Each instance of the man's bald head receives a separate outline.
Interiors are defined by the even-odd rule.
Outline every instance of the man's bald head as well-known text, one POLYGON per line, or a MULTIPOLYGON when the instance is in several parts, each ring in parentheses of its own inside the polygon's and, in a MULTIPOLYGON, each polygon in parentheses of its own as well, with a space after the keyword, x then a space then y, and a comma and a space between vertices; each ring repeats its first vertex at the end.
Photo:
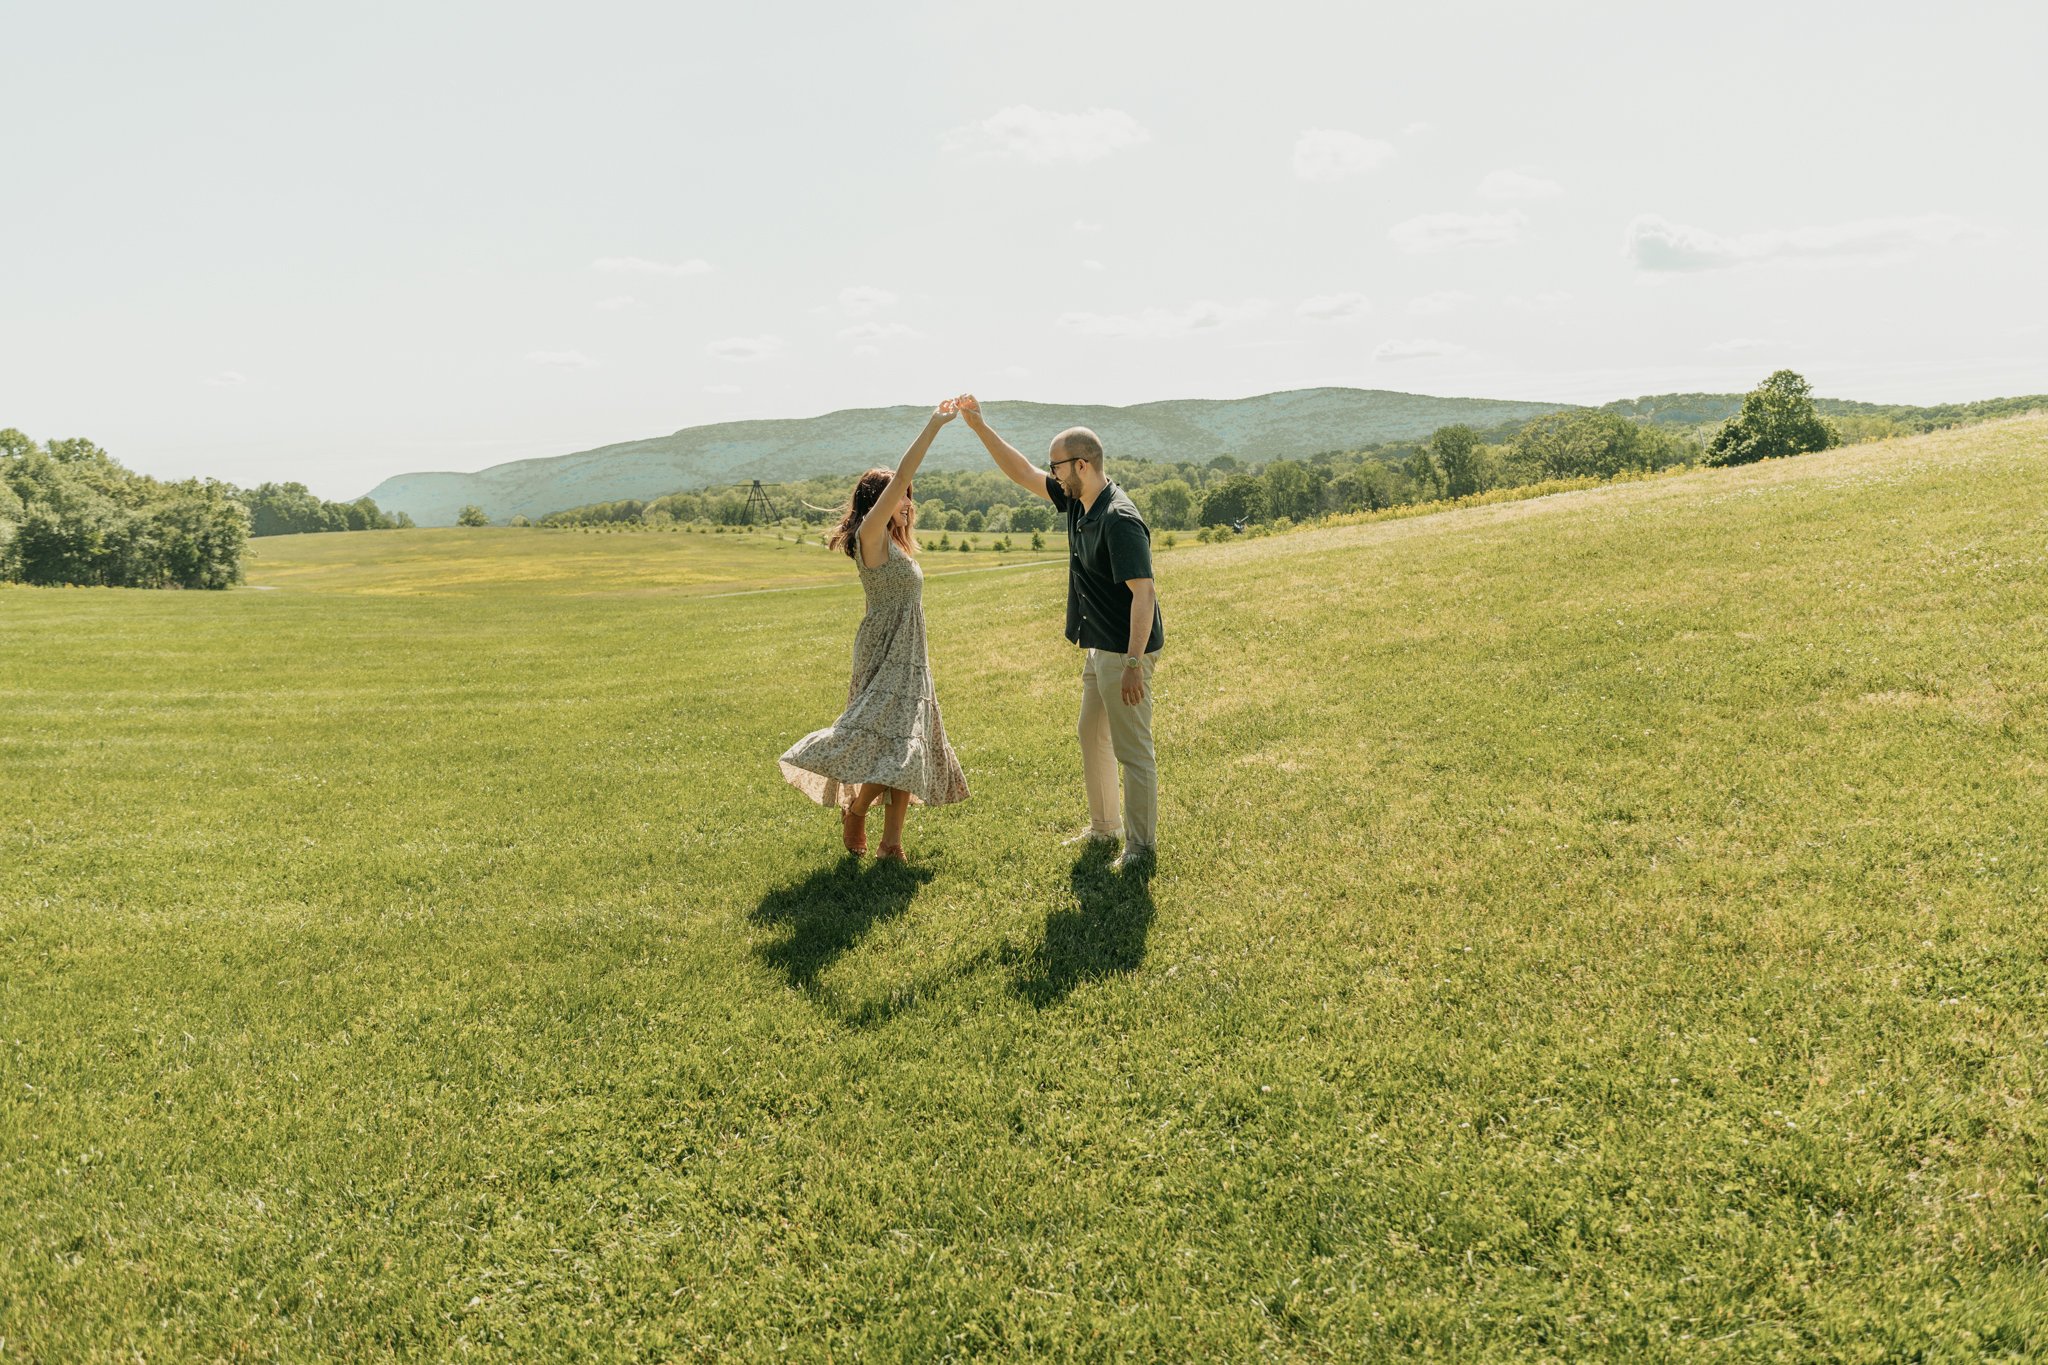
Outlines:
POLYGON ((1077 426, 1063 431, 1052 442, 1053 449, 1068 458, 1081 460, 1091 465, 1099 472, 1103 470, 1104 454, 1102 445, 1096 434, 1088 428, 1077 426))

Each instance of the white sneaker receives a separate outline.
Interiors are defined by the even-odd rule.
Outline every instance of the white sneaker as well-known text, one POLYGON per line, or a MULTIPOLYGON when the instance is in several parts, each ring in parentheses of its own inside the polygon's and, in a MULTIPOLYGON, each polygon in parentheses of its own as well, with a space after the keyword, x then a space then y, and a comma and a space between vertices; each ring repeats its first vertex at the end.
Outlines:
POLYGON ((1141 864, 1148 864, 1156 861, 1156 848, 1152 845, 1127 844, 1112 865, 1112 869, 1119 872, 1141 864))
POLYGON ((1084 843, 1115 843, 1120 841, 1121 835, 1112 833, 1106 833, 1089 829, 1062 840, 1060 846, 1071 846, 1084 843))

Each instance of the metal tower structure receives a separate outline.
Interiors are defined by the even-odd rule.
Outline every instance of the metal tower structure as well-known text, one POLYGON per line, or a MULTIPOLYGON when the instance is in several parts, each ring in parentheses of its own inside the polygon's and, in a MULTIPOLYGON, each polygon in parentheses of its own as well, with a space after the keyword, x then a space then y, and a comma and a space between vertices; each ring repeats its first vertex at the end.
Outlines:
POLYGON ((781 517, 760 480, 756 479, 747 485, 744 515, 747 524, 754 524, 756 507, 761 509, 763 525, 779 522, 781 517))

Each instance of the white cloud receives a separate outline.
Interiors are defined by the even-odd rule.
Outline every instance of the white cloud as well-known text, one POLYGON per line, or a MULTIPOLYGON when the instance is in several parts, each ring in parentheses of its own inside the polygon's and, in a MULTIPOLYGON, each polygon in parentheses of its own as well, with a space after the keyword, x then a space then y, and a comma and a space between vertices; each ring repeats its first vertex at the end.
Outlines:
POLYGON ((674 263, 657 262, 636 257, 608 257, 594 260, 589 268, 604 273, 638 273, 669 277, 680 277, 708 273, 713 269, 704 259, 692 259, 674 263))
POLYGON ((1083 335, 1146 338, 1182 337, 1215 330, 1258 315, 1264 311, 1264 305, 1255 301, 1233 306, 1202 300, 1179 310, 1148 309, 1136 315, 1104 315, 1082 312, 1065 313, 1057 319, 1057 326, 1083 335))
POLYGON ((708 354, 721 359, 738 362, 751 362, 765 360, 778 353, 783 347, 782 338, 771 335, 756 337, 732 337, 710 344, 706 349, 708 354))
POLYGON ((1623 257, 1645 273, 1687 273, 1783 262, 1809 264, 1894 263, 1908 259, 1921 249, 1987 240, 1989 234, 1960 218, 1942 213, 1903 218, 1861 220, 1842 224, 1767 231, 1727 238, 1694 226, 1673 223, 1655 214, 1642 214, 1624 227, 1623 257))
POLYGON ((1086 234, 1099 232, 1104 229, 1104 224, 1078 219, 1072 225, 1073 231, 1086 234))
POLYGON ((1375 348, 1372 358, 1375 362, 1390 363, 1417 359, 1438 357, 1449 358, 1468 354, 1467 348, 1456 344, 1430 339, 1386 339, 1375 348))
POLYGON ((737 394, 743 391, 739 385, 725 384, 705 385, 703 391, 709 394, 737 394))
POLYGON ((1096 272, 1105 271, 1106 267, 1101 261, 1093 259, 1087 259, 1082 262, 1083 269, 1096 272))
POLYGON ((894 305, 899 301, 898 296, 891 292, 874 286, 861 285, 843 288, 837 296, 839 304, 846 312, 854 314, 866 314, 894 305))
POLYGON ((861 345, 853 348, 851 354, 857 357, 873 357, 881 355, 879 348, 873 345, 861 345))
POLYGON ((1517 310, 1535 312, 1548 311, 1563 307, 1571 301, 1572 295, 1563 291, 1548 291, 1532 296, 1507 295, 1502 301, 1504 307, 1517 310))
POLYGON ((210 385, 223 387, 240 385, 246 382, 246 377, 240 373, 232 370, 225 370, 207 378, 204 382, 210 385))
POLYGON ((1417 121, 1406 124, 1402 130, 1404 135, 1412 136, 1431 130, 1432 125, 1425 121, 1417 121))
POLYGON ((1092 109, 1080 114, 1049 113, 1024 104, 1003 108, 987 119, 953 130, 942 139, 943 149, 983 157, 1010 157, 1041 164, 1057 162, 1087 163, 1119 151, 1144 145, 1152 139, 1150 133, 1125 112, 1113 109, 1092 109))
POLYGON ((619 295, 599 301, 593 306, 599 309, 610 311, 618 311, 640 306, 640 301, 630 295, 619 295))
POLYGON ((1447 313, 1473 301, 1474 296, 1458 290, 1440 290, 1412 299, 1406 307, 1410 315, 1429 316, 1447 313))
POLYGON ((1501 247, 1514 243, 1526 218, 1519 210, 1503 213, 1487 213, 1472 215, 1453 213, 1428 214, 1409 219, 1390 228, 1387 235, 1396 245, 1413 254, 1425 254, 1463 247, 1501 247))
POLYGON ((882 323, 878 322, 867 322, 843 329, 837 334, 841 339, 868 342, 899 338, 919 338, 923 334, 901 322, 882 323))
POLYGON ((2041 328, 2040 324, 2026 324, 2005 329, 2005 335, 2017 337, 2029 335, 2039 332, 2041 328))
POLYGON ((577 350, 562 351, 536 351, 528 353, 526 358, 533 364, 554 368, 572 370, 595 368, 599 362, 577 350))
POLYGON ((1008 376, 1018 378, 1028 377, 1032 373, 1028 368, 1016 365, 1005 367, 1003 373, 1008 376))
POLYGON ((1771 339, 1749 338, 1734 338, 1709 344, 1704 349, 1710 352, 1734 352, 1778 348, 1785 344, 1771 339))
POLYGON ((1394 148, 1387 142, 1369 139, 1346 130, 1304 130, 1294 146, 1292 159, 1294 172, 1300 179, 1312 181, 1332 181, 1373 170, 1395 155, 1394 148))
POLYGON ((1296 316, 1308 321, 1320 323, 1341 323, 1355 320, 1371 310, 1371 305, 1366 296, 1355 292, 1341 292, 1333 294, 1313 296, 1304 300, 1295 310, 1296 316))
POLYGON ((1490 173, 1482 180, 1477 191, 1480 197, 1495 200, 1525 200, 1555 197, 1563 193, 1563 187, 1556 182, 1516 170, 1501 170, 1490 173))

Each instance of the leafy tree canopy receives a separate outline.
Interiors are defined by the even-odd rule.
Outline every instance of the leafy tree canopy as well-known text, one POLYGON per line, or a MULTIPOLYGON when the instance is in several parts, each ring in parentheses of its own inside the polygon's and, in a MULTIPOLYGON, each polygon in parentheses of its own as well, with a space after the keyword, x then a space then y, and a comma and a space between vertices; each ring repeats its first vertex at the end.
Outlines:
POLYGON ((1550 478, 1610 478, 1625 471, 1646 472, 1688 462, 1699 455, 1697 447, 1670 430, 1636 422, 1603 410, 1578 409, 1544 415, 1529 422, 1515 438, 1510 454, 1518 483, 1550 478))
POLYGON ((1731 466, 1832 448, 1841 443, 1840 433, 1833 423, 1816 412, 1808 383, 1794 371, 1780 369, 1744 398, 1741 411, 1722 426, 1708 445, 1704 462, 1711 466, 1731 466))
POLYGON ((77 438, 41 444, 12 428, 0 432, 0 579, 45 585, 66 584, 118 587, 223 588, 241 579, 250 518, 231 485, 207 478, 168 483, 130 471, 90 441, 77 438))
POLYGON ((414 524, 408 513, 386 514, 367 496, 350 503, 329 502, 312 494, 303 483, 265 483, 254 489, 238 491, 237 496, 251 511, 253 536, 412 528, 414 524))
POLYGON ((1439 428, 1431 438, 1430 451, 1437 469, 1441 472, 1447 496, 1462 497, 1481 491, 1487 486, 1483 443, 1478 433, 1468 425, 1459 424, 1439 428))

